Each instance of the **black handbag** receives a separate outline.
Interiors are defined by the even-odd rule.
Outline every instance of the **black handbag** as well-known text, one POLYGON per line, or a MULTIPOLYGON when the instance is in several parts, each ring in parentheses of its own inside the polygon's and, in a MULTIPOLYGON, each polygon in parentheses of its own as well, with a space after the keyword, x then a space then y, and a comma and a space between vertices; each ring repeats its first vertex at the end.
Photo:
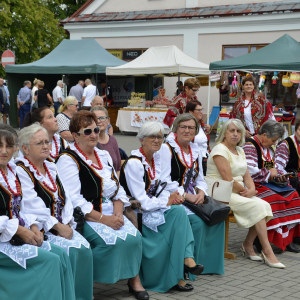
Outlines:
POLYGON ((76 229, 76 231, 82 235, 83 234, 84 224, 85 220, 84 215, 80 207, 76 207, 74 210, 73 214, 74 220, 77 224, 76 229))
POLYGON ((300 184, 299 180, 299 176, 298 171, 294 169, 287 170, 288 173, 291 172, 292 172, 295 174, 289 178, 290 183, 293 188, 295 188, 299 195, 300 191, 300 187, 299 184, 300 184))
MULTIPOLYGON (((225 221, 228 216, 230 211, 230 207, 208 196, 205 196, 204 203, 200 204, 194 204, 184 200, 183 204, 204 221, 207 225, 212 226, 218 223, 225 221)), ((193 165, 188 174, 186 182, 184 186, 184 191, 186 191, 190 180, 192 175, 192 170, 194 165, 193 165)))

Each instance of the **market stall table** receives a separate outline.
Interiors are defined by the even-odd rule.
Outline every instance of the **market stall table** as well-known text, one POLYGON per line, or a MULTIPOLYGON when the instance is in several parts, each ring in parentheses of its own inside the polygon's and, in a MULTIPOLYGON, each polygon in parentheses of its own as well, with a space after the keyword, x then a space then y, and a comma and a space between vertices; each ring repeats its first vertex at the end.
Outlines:
POLYGON ((164 129, 164 134, 168 134, 170 131, 169 127, 162 122, 166 114, 167 109, 157 109, 153 108, 149 109, 129 108, 122 108, 118 110, 118 115, 116 125, 121 132, 138 132, 140 127, 147 121, 158 121, 163 125, 164 129))

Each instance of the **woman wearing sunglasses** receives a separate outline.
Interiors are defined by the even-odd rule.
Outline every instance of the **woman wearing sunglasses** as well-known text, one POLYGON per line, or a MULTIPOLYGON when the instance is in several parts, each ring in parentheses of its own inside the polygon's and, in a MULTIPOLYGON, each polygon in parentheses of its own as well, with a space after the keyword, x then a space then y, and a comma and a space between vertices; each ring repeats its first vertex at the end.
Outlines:
POLYGON ((70 123, 70 131, 74 138, 75 142, 59 156, 57 163, 57 167, 64 186, 68 187, 74 208, 79 206, 85 216, 85 221, 83 233, 84 237, 90 242, 92 248, 94 263, 94 281, 104 283, 114 283, 121 279, 130 278, 128 284, 130 288, 130 292, 134 293, 137 299, 148 299, 149 296, 141 284, 138 273, 140 269, 142 254, 142 241, 141 236, 133 224, 129 222, 127 218, 123 216, 123 209, 130 204, 123 188, 119 183, 116 173, 114 169, 112 160, 108 152, 104 150, 100 150, 96 147, 99 137, 100 128, 97 125, 97 119, 94 113, 86 111, 80 111, 73 116, 70 123))
POLYGON ((193 290, 193 286, 184 282, 184 273, 189 271, 198 276, 203 270, 203 266, 197 265, 194 260, 194 240, 193 235, 186 212, 180 205, 183 201, 183 197, 176 191, 172 194, 165 189, 165 185, 161 179, 161 170, 163 162, 160 159, 159 151, 163 141, 163 126, 158 122, 147 122, 140 129, 137 137, 140 141, 141 145, 139 149, 132 151, 132 155, 129 158, 123 165, 121 169, 120 182, 128 195, 132 196, 140 201, 143 212, 142 222, 143 244, 143 256, 140 274, 143 285, 150 290, 160 292, 166 292, 172 288, 184 292, 188 292, 193 290))
POLYGON ((67 187, 63 186, 58 175, 56 165, 46 160, 49 155, 49 147, 50 141, 46 129, 36 123, 22 129, 19 134, 19 147, 25 157, 16 159, 17 169, 17 174, 20 180, 23 195, 22 204, 25 213, 31 215, 38 223, 37 233, 43 229, 48 238, 49 242, 64 249, 68 254, 72 268, 75 290, 76 300, 92 299, 93 295, 93 277, 92 252, 89 243, 75 230, 76 226, 73 216, 73 208, 71 199, 69 196, 67 187))
POLYGON ((98 106, 93 108, 92 107, 91 113, 92 112, 96 115, 97 121, 97 126, 99 127, 100 131, 97 146, 100 150, 104 150, 108 151, 112 159, 114 168, 117 173, 118 177, 119 178, 121 166, 121 158, 117 141, 113 136, 107 133, 107 128, 110 124, 109 120, 110 120, 107 110, 103 107, 98 106))
POLYGON ((76 98, 72 96, 69 96, 65 98, 63 105, 61 105, 58 111, 59 114, 56 116, 58 124, 59 129, 58 131, 61 137, 68 141, 69 142, 73 142, 74 140, 72 135, 69 130, 70 121, 74 114, 78 112, 79 106, 78 102, 76 98))
MULTIPOLYGON (((69 144, 61 137, 57 134, 58 128, 58 122, 53 113, 48 107, 43 107, 37 109, 32 112, 30 112, 25 116, 24 123, 24 127, 30 126, 35 123, 39 123, 42 127, 46 129, 49 137, 50 145, 50 154, 47 160, 54 163, 56 159, 59 155, 69 144)), ((22 151, 19 151, 19 157, 23 157, 22 151)))
MULTIPOLYGON (((202 165, 202 156, 198 145, 192 142, 199 130, 199 125, 196 118, 190 114, 182 114, 174 120, 172 131, 167 138, 165 143, 162 147, 160 152, 162 164, 161 177, 168 183, 166 189, 171 193, 175 191, 179 192, 187 202, 198 204, 203 204, 207 186, 203 176, 202 165)), ((225 232, 225 221, 209 227, 203 220, 184 206, 190 222, 193 231, 195 242, 195 249, 194 254, 196 262, 204 265, 204 274, 224 274, 224 254, 225 232)), ((191 275, 189 279, 195 279, 191 275)))

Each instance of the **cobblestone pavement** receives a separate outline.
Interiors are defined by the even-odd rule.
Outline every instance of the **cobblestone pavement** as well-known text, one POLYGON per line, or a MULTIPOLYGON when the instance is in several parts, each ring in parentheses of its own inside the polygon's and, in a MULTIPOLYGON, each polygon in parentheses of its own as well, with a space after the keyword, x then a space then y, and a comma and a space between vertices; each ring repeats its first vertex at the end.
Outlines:
MULTIPOLYGON (((281 253, 280 249, 274 247, 274 251, 280 261, 287 267, 284 270, 271 268, 260 262, 254 262, 247 258, 243 258, 240 247, 247 234, 247 230, 238 228, 236 224, 231 223, 229 234, 229 251, 237 254, 237 259, 233 260, 225 259, 225 275, 206 275, 198 276, 195 282, 192 282, 194 288, 193 292, 183 293, 172 291, 162 294, 163 293, 149 292, 151 300, 158 300, 195 299, 199 300, 210 299, 225 299, 234 300, 249 299, 253 300, 262 299, 286 299, 291 300, 296 299, 300 299, 300 272, 299 268, 300 264, 300 254, 288 252, 281 253)), ((94 283, 94 292, 96 300, 119 299, 135 299, 128 291, 126 284, 127 280, 123 280, 113 285, 94 283)), ((135 136, 116 134, 115 136, 120 147, 124 149, 129 156, 131 150, 139 148, 140 144, 135 136)), ((211 136, 210 144, 213 149, 215 136, 211 136)))
MULTIPOLYGON (((219 299, 239 300, 244 299, 249 299, 253 300, 264 299, 269 300, 286 299, 291 300, 300 298, 299 272, 300 254, 285 252, 281 253, 280 249, 274 247, 274 251, 279 261, 285 265, 287 269, 277 269, 271 268, 260 262, 254 262, 247 258, 243 258, 240 249, 241 244, 247 235, 247 230, 239 228, 235 223, 230 224, 229 243, 229 251, 237 254, 237 259, 233 260, 225 259, 225 275, 202 275, 198 276, 195 282, 191 282, 195 289, 191 292, 185 293, 174 291, 173 290, 166 293, 149 292, 151 300, 165 300, 188 299, 192 300, 219 299)), ((96 300, 121 299, 135 299, 128 291, 126 279, 114 284, 94 284, 94 294, 96 300)))

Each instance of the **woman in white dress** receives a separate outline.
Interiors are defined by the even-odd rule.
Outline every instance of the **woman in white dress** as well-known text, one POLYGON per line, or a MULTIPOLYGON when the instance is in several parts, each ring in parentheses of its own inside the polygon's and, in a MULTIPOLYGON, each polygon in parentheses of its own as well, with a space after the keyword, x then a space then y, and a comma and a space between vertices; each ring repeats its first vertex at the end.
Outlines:
POLYGON ((62 185, 55 164, 46 160, 49 155, 49 147, 50 141, 46 129, 37 124, 33 124, 21 130, 19 136, 19 144, 24 157, 16 159, 17 169, 17 173, 21 183, 23 192, 23 197, 22 201, 25 214, 33 215, 40 224, 40 230, 44 229, 50 243, 65 249, 69 257, 72 266, 75 288, 76 300, 91 300, 93 297, 93 263, 91 247, 87 241, 75 230, 76 226, 73 216, 73 206, 66 187, 62 185))
MULTIPOLYGON (((30 112, 25 116, 23 128, 29 126, 35 123, 38 123, 47 130, 48 135, 51 142, 50 147, 50 152, 49 157, 46 159, 51 162, 55 162, 60 153, 62 153, 64 149, 68 146, 68 143, 57 133, 58 129, 58 123, 55 117, 53 112, 47 107, 43 107, 37 109, 32 112, 30 112)), ((21 151, 19 151, 19 157, 23 156, 21 151)))
POLYGON ((279 262, 275 256, 268 240, 267 229, 266 224, 273 216, 270 204, 259 198, 255 197, 256 193, 255 186, 247 167, 247 163, 244 151, 241 147, 245 142, 245 129, 242 122, 236 119, 229 119, 222 127, 220 134, 216 140, 216 145, 210 154, 208 161, 207 177, 221 180, 230 181, 234 180, 233 189, 231 196, 229 205, 234 214, 238 226, 242 228, 249 228, 248 234, 241 247, 243 255, 248 254, 251 260, 258 261, 264 260, 268 266, 276 268, 286 268, 283 264, 279 262), (253 243, 257 235, 262 246, 261 258, 256 255, 253 248, 253 243))
POLYGON ((68 258, 66 252, 62 249, 43 240, 43 234, 38 230, 39 223, 33 215, 25 214, 22 208, 23 204, 22 199, 22 187, 16 173, 16 166, 11 158, 17 149, 17 134, 13 128, 5 124, 0 124, 0 236, 0 299, 19 299, 44 300, 49 299, 64 300, 75 300, 74 283, 71 266, 68 258))
POLYGON ((94 281, 104 283, 114 283, 119 280, 129 278, 128 282, 129 290, 140 300, 145 300, 150 297, 141 284, 139 276, 142 254, 142 242, 141 235, 129 220, 123 216, 124 207, 131 206, 123 188, 119 183, 111 158, 108 152, 104 150, 99 150, 96 146, 98 141, 100 129, 97 125, 97 119, 94 113, 83 110, 75 114, 70 123, 70 131, 76 141, 60 155, 57 162, 57 167, 64 186, 69 189, 71 199, 74 207, 80 207, 85 217, 85 221, 83 232, 84 237, 90 242, 93 254, 94 264, 94 281))

